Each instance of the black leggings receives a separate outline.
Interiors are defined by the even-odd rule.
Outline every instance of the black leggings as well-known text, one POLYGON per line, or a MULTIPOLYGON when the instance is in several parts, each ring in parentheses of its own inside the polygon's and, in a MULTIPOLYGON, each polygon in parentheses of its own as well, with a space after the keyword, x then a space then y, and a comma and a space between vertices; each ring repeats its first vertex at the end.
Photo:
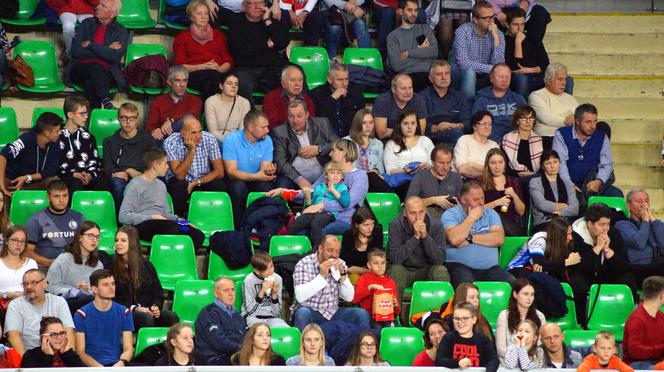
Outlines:
POLYGON ((105 70, 99 63, 82 63, 74 61, 70 73, 70 77, 73 82, 82 86, 85 90, 91 109, 100 108, 102 100, 109 97, 109 91, 115 82, 109 71, 105 70))
POLYGON ((322 231, 325 226, 335 221, 335 217, 329 212, 322 212, 318 213, 303 213, 290 224, 287 229, 287 235, 309 235, 313 247, 317 247, 322 240, 322 231))
POLYGON ((132 314, 134 326, 134 332, 138 332, 139 329, 145 327, 169 327, 175 324, 179 321, 178 317, 174 312, 166 310, 160 310, 160 316, 157 318, 154 317, 152 313, 141 312, 134 310, 132 314))
POLYGON ((205 70, 198 70, 189 73, 189 77, 188 86, 193 89, 200 91, 200 97, 203 103, 208 98, 219 92, 219 85, 221 81, 222 74, 215 70, 207 69, 205 70))
POLYGON ((192 239, 195 249, 198 249, 202 247, 205 237, 201 231, 190 226, 187 232, 180 231, 179 225, 175 221, 165 220, 147 220, 137 225, 136 227, 138 231, 140 239, 146 241, 151 241, 155 235, 187 235, 192 239))

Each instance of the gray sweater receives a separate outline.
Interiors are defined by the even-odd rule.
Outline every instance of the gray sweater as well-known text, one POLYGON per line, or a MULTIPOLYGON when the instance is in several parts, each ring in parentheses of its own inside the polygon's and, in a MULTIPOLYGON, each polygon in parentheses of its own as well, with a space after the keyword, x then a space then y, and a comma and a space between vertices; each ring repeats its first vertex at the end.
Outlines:
POLYGON ((391 68, 399 73, 428 72, 431 64, 437 57, 438 53, 438 46, 436 38, 429 26, 425 24, 415 24, 412 28, 406 29, 399 27, 392 31, 387 38, 387 45, 388 57, 391 68), (425 35, 430 45, 425 48, 418 48, 417 36, 425 35), (404 59, 401 58, 400 53, 408 50, 408 57, 404 59))
POLYGON ((76 288, 80 281, 84 280, 89 283, 89 277, 96 270, 104 268, 102 263, 99 259, 96 266, 92 267, 85 265, 86 258, 83 259, 84 264, 75 264, 74 257, 70 252, 63 252, 56 258, 48 270, 46 278, 48 282, 47 291, 56 295, 63 295, 71 289, 76 288))
MULTIPOLYGON (((533 177, 529 183, 529 190, 531 201, 531 211, 533 219, 533 227, 551 220, 555 207, 556 202, 550 201, 545 199, 541 177, 533 177)), ((570 181, 563 179, 568 197, 567 201, 556 201, 568 204, 568 207, 564 208, 560 211, 560 215, 564 217, 574 217, 578 215, 579 211, 579 205, 573 185, 570 181)), ((557 197, 558 191, 556 182, 549 182, 555 199, 557 197)))
POLYGON ((124 197, 119 214, 119 222, 123 224, 136 225, 151 219, 151 215, 160 215, 169 220, 176 220, 179 216, 171 214, 167 199, 167 190, 165 184, 159 179, 150 182, 139 176, 133 178, 126 187, 124 197))
POLYGON ((419 268, 429 265, 442 265, 445 260, 445 249, 446 243, 444 231, 440 220, 431 218, 427 215, 424 220, 427 226, 427 236, 422 239, 415 238, 413 229, 407 220, 403 215, 399 215, 389 224, 388 246, 387 250, 390 263, 402 265, 411 268, 419 268))
POLYGON ((243 290, 244 301, 242 311, 242 315, 246 317, 271 318, 279 318, 282 304, 282 298, 283 282, 281 277, 275 273, 273 275, 274 280, 279 286, 277 302, 273 302, 271 296, 266 295, 260 303, 257 296, 263 284, 264 280, 252 272, 251 274, 247 275, 244 281, 243 290))

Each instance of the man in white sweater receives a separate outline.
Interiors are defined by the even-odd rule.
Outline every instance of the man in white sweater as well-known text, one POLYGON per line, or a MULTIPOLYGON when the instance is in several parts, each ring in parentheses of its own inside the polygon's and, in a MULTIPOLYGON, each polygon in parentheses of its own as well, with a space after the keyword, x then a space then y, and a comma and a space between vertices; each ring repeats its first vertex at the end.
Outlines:
POLYGON ((531 93, 528 99, 528 104, 536 111, 537 121, 534 130, 539 135, 543 137, 553 137, 557 129, 561 127, 574 125, 574 112, 578 104, 575 98, 564 91, 568 80, 568 72, 567 67, 559 63, 553 62, 546 68, 544 77, 545 87, 531 93))

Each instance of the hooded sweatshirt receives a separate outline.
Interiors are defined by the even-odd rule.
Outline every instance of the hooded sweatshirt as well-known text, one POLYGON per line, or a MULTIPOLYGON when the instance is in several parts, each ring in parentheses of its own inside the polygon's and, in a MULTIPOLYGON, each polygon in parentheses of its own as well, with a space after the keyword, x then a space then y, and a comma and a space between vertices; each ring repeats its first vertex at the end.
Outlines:
POLYGON ((492 90, 492 86, 488 86, 478 91, 476 99, 471 110, 472 114, 476 113, 483 110, 489 111, 493 116, 493 125, 490 139, 500 143, 503 136, 512 130, 511 125, 512 114, 520 107, 527 104, 523 96, 508 89, 506 93, 501 97, 494 96, 492 90))
POLYGON ((100 161, 95 137, 84 128, 80 128, 73 133, 63 127, 58 144, 61 151, 60 172, 61 175, 72 175, 76 172, 89 172, 94 178, 98 178, 100 174, 100 161))
POLYGON ((103 145, 104 163, 104 169, 109 180, 112 176, 112 173, 123 171, 128 168, 132 168, 141 172, 144 168, 143 156, 146 151, 156 146, 153 137, 143 130, 138 130, 136 135, 130 139, 125 139, 120 135, 121 129, 119 129, 111 136, 106 138, 103 145))
POLYGON ((37 144, 37 128, 31 128, 28 132, 24 133, 15 141, 7 145, 0 153, 7 161, 5 176, 7 180, 12 180, 17 177, 29 174, 39 173, 43 179, 50 177, 56 176, 60 163, 60 146, 56 143, 49 143, 43 148, 39 148, 37 144))

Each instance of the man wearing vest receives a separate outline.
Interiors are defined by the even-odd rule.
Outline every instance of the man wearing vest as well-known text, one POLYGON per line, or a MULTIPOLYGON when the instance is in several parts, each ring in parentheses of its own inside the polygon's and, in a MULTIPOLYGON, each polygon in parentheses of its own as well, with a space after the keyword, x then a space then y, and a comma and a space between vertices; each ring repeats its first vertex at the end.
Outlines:
POLYGON ((560 155, 560 176, 572 181, 575 186, 581 205, 587 204, 582 202, 592 195, 611 196, 623 197, 622 191, 612 185, 614 180, 613 169, 613 159, 609 139, 605 132, 601 130, 597 131, 597 109, 593 104, 585 103, 577 107, 574 114, 574 125, 560 128, 555 133, 553 144, 553 149, 560 155))

